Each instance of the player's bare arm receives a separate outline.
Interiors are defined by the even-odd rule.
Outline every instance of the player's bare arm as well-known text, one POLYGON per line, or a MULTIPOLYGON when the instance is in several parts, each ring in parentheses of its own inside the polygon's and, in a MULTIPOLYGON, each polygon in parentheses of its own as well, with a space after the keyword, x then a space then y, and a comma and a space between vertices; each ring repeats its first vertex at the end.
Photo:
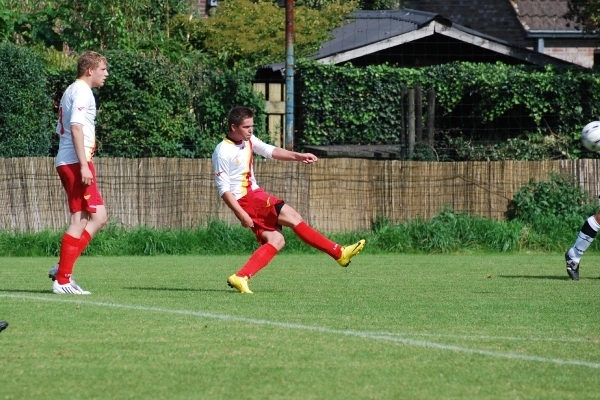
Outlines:
POLYGON ((82 125, 73 124, 75 125, 71 125, 71 129, 73 141, 74 148, 78 158, 81 170, 82 182, 84 185, 88 186, 92 183, 93 177, 92 173, 89 168, 88 163, 86 156, 84 144, 84 136, 83 129, 82 125))
POLYGON ((275 148, 273 151, 272 156, 274 159, 282 161, 296 161, 308 164, 318 161, 318 158, 314 155, 310 153, 300 153, 291 151, 281 148, 275 148))
POLYGON ((235 198, 235 196, 230 192, 225 192, 221 197, 227 205, 234 213, 240 222, 242 226, 248 228, 253 228, 254 224, 250 216, 244 211, 235 198))

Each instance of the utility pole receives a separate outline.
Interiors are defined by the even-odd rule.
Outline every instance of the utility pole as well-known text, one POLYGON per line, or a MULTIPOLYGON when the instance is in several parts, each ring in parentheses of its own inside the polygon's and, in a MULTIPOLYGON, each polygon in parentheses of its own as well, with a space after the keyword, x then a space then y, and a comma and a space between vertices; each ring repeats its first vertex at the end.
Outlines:
POLYGON ((294 16, 293 12, 294 8, 294 0, 278 0, 278 6, 285 7, 286 15, 286 30, 285 34, 286 40, 285 47, 286 53, 285 82, 286 86, 285 105, 286 114, 285 123, 285 148, 293 152, 294 144, 294 16))

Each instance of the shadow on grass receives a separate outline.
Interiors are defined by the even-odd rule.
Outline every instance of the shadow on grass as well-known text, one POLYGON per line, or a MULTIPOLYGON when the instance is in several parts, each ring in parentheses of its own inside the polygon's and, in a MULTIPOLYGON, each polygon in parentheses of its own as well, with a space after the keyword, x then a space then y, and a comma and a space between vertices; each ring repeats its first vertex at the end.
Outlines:
MULTIPOLYGON (((562 280, 571 281, 571 279, 567 276, 556 276, 530 275, 498 275, 499 278, 518 278, 533 279, 556 280, 562 280)), ((580 280, 584 280, 588 279, 593 280, 599 280, 600 278, 600 277, 580 277, 580 280)))
POLYGON ((159 287, 124 287, 124 289, 129 290, 134 290, 157 291, 181 291, 186 292, 184 291, 195 292, 226 292, 231 290, 225 289, 205 289, 197 288, 199 289, 193 288, 181 288, 159 287))
MULTIPOLYGON (((240 294, 234 289, 207 289, 197 288, 199 289, 191 288, 180 288, 158 287, 124 287, 123 289, 129 290, 152 291, 175 291, 175 292, 179 291, 186 292, 186 291, 191 292, 218 292, 216 293, 225 292, 230 292, 234 294, 240 294)), ((280 293, 284 291, 282 290, 266 289, 259 292, 264 293, 280 293)))
POLYGON ((51 287, 50 289, 44 290, 37 290, 17 289, 0 289, 0 292, 15 293, 30 293, 49 294, 53 294, 51 287))

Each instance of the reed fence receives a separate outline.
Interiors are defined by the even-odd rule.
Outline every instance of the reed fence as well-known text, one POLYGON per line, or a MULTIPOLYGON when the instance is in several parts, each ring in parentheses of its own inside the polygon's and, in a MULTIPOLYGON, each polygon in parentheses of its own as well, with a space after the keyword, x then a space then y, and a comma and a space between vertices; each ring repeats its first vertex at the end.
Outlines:
MULTIPOLYGON (((514 193, 531 179, 546 180, 551 172, 570 175, 595 198, 600 191, 600 160, 569 160, 534 162, 513 161, 499 162, 467 162, 445 163, 337 158, 323 159, 309 166, 299 163, 259 160, 255 161, 255 170, 260 185, 298 210, 310 224, 325 232, 353 231, 370 229, 373 220, 378 216, 385 216, 395 223, 417 218, 427 219, 446 207, 495 219, 503 219, 514 193)), ((127 228, 141 226, 176 229, 202 227, 210 218, 237 224, 234 216, 218 196, 214 182, 211 161, 207 159, 171 159, 159 158, 145 159, 99 158, 95 160, 99 187, 105 201, 110 220, 127 228)), ((7 158, 0 160, 0 230, 24 231, 61 230, 66 227, 69 214, 64 193, 54 167, 54 158, 7 158)))

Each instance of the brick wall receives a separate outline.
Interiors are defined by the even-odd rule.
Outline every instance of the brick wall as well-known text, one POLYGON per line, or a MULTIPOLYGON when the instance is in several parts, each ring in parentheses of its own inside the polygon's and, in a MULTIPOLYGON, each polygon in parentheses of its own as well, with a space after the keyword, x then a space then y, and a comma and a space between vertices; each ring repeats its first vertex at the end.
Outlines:
POLYGON ((544 53, 551 56, 574 63, 581 66, 588 68, 592 68, 594 65, 594 48, 584 47, 575 48, 563 47, 544 47, 544 53))
POLYGON ((525 39, 525 32, 517 17, 515 10, 509 0, 408 0, 406 8, 409 8, 439 14, 460 25, 523 47, 533 47, 536 42, 525 39))

